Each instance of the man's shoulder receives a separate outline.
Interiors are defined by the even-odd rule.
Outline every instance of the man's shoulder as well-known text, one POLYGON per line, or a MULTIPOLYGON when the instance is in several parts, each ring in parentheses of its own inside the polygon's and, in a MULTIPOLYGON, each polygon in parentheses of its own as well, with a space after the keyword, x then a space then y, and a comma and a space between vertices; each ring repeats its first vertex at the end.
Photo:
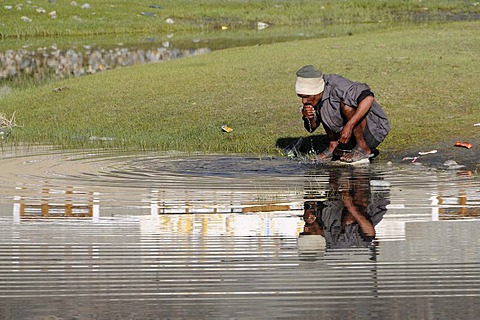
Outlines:
POLYGON ((336 74, 324 74, 324 78, 325 82, 332 82, 343 81, 347 80, 348 82, 348 79, 340 75, 336 74))

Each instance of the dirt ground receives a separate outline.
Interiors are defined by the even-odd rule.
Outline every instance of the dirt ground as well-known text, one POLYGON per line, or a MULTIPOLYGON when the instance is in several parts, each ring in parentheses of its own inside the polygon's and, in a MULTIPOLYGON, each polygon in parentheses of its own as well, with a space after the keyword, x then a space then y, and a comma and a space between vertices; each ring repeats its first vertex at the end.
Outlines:
MULTIPOLYGON (((462 142, 468 142, 472 144, 472 148, 468 149, 463 147, 458 147, 454 145, 457 140, 449 139, 433 144, 418 146, 414 146, 406 150, 393 152, 382 148, 382 143, 379 147, 379 156, 372 161, 390 161, 394 163, 407 163, 412 162, 420 163, 426 166, 439 169, 454 169, 456 164, 459 169, 470 170, 480 172, 480 136, 474 139, 470 139, 462 142), (430 152, 436 150, 436 152, 422 155, 418 152, 430 152)), ((328 138, 324 135, 313 135, 305 137, 286 138, 277 140, 277 147, 283 149, 285 154, 292 149, 296 150, 301 154, 306 154, 314 147, 317 154, 328 146, 328 138)))
POLYGON ((419 147, 413 147, 410 149, 395 153, 382 150, 380 144, 380 158, 394 162, 408 163, 412 161, 436 168, 443 169, 454 168, 448 165, 454 161, 460 166, 464 166, 465 169, 469 170, 480 171, 480 137, 476 137, 475 139, 461 140, 461 142, 467 142, 472 144, 472 148, 459 147, 454 145, 457 140, 449 140, 419 147), (424 155, 420 155, 419 152, 427 152, 436 150, 436 153, 429 153, 424 155), (409 159, 416 157, 418 159, 409 159))

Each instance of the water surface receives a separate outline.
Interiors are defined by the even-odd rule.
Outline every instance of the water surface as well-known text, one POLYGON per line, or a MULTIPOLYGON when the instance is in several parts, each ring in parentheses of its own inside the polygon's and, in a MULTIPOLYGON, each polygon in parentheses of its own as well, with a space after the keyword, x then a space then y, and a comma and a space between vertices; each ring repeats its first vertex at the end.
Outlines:
POLYGON ((78 152, 31 148, 20 150, 3 149, 0 158, 0 280, 0 314, 6 319, 181 319, 185 318, 276 319, 318 318, 403 319, 475 319, 479 316, 480 276, 479 202, 480 184, 473 172, 457 170, 436 170, 418 165, 395 165, 379 162, 364 166, 318 166, 299 159, 154 153, 78 152), (306 224, 303 218, 313 213, 323 227, 306 224))

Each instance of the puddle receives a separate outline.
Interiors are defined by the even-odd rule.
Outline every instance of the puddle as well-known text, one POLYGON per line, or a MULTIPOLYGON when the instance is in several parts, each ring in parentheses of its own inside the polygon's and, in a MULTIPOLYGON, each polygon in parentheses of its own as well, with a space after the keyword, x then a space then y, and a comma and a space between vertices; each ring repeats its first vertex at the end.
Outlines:
MULTIPOLYGON (((0 51, 0 80, 8 80, 12 82, 45 81, 51 79, 60 79, 90 75, 109 70, 136 65, 150 63, 157 63, 205 54, 215 50, 219 50, 236 47, 281 42, 302 38, 310 38, 314 35, 301 35, 290 32, 279 36, 251 37, 240 36, 229 39, 204 39, 194 36, 188 40, 181 40, 173 38, 173 34, 160 39, 155 37, 150 38, 136 37, 125 39, 126 43, 116 42, 108 37, 82 38, 80 42, 75 41, 69 45, 57 46, 56 40, 69 43, 68 39, 47 39, 42 42, 33 44, 25 40, 12 43, 9 49, 0 51)), ((11 93, 12 89, 6 85, 0 88, 0 98, 11 93)))
MULTIPOLYGON (((385 21, 377 23, 333 24, 327 23, 321 28, 306 25, 283 28, 271 26, 260 21, 247 27, 248 31, 224 34, 219 25, 220 30, 197 34, 186 32, 145 35, 97 36, 93 37, 85 36, 80 38, 70 37, 54 37, 23 39, 3 39, 0 51, 0 79, 6 83, 0 87, 0 98, 9 95, 14 89, 10 84, 31 85, 32 81, 37 82, 89 75, 118 68, 147 63, 156 63, 208 53, 212 51, 238 47, 262 45, 304 39, 323 38, 356 34, 420 23, 455 21, 475 21, 480 19, 480 13, 427 12, 412 14, 405 22, 405 17, 400 13, 389 22, 385 21), (266 28, 270 31, 262 30, 266 28)), ((225 21, 226 24, 235 25, 236 21, 225 21)))
POLYGON ((388 317, 433 319, 444 318, 470 319, 478 315, 478 298, 480 294, 480 219, 480 182, 471 172, 458 170, 435 170, 417 165, 389 165, 375 162, 367 166, 315 166, 297 159, 151 153, 99 152, 72 152, 33 148, 29 150, 3 150, 0 156, 0 280, 0 314, 11 319, 69 319, 120 318, 124 319, 193 318, 312 318, 316 317, 384 319, 388 317))
POLYGON ((73 76, 81 76, 93 74, 104 71, 138 64, 162 62, 186 57, 208 53, 212 50, 208 48, 191 48, 187 49, 169 48, 168 42, 164 42, 162 45, 152 46, 148 48, 129 48, 120 46, 109 49, 100 47, 90 48, 88 45, 81 49, 73 48, 62 50, 53 46, 49 48, 45 48, 10 50, 4 52, 0 52, 0 79, 6 80, 11 79, 61 79, 73 76))

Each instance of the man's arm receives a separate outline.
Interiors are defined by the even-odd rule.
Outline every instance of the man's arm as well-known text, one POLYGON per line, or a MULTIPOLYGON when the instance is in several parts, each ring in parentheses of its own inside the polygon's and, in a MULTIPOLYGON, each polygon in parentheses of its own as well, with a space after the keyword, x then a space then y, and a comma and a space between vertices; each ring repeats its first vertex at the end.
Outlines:
POLYGON ((347 122, 344 126, 341 132, 339 142, 342 143, 346 143, 350 140, 353 130, 358 123, 364 118, 370 109, 374 101, 374 96, 367 96, 362 100, 360 101, 351 118, 347 122))
POLYGON ((346 192, 345 191, 342 195, 342 201, 344 204, 345 208, 347 208, 348 212, 350 212, 358 224, 360 228, 365 236, 374 237, 376 234, 375 229, 371 221, 368 220, 358 209, 354 204, 352 200, 352 197, 346 192))

